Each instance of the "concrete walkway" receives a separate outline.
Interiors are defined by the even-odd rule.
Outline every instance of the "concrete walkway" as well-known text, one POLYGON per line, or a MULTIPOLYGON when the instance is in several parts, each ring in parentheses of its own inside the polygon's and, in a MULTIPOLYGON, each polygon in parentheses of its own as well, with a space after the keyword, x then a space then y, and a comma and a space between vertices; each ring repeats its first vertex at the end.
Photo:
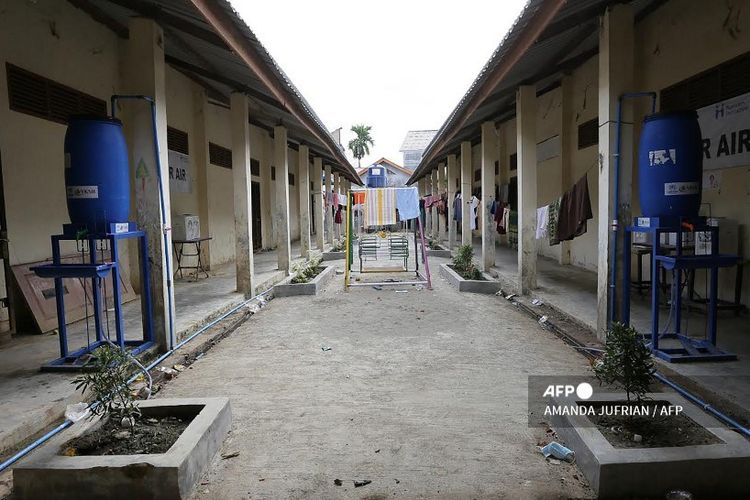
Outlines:
MULTIPOLYGON (((343 292, 341 275, 318 296, 277 299, 163 388, 158 397, 230 396, 234 426, 221 452, 241 452, 236 458, 215 458, 209 474, 201 480, 194 499, 285 498, 579 498, 593 495, 576 477, 582 477, 574 465, 548 463, 535 448, 544 430, 527 426, 527 376, 588 373, 586 360, 499 297, 458 293, 434 273, 434 290, 389 287, 381 291, 366 287, 343 292), (354 490, 353 479, 372 480, 372 484, 354 490)), ((430 259, 433 267, 446 260, 430 259)))

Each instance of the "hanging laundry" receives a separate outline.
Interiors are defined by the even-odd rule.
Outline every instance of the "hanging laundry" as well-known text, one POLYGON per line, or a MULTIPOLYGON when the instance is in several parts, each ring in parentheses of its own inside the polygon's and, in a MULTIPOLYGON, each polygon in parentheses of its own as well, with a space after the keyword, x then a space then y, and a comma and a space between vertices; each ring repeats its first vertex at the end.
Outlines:
POLYGON ((477 230, 477 208, 480 203, 479 199, 475 196, 472 196, 470 203, 469 201, 472 216, 471 219, 470 230, 477 230))
POLYGON ((454 214, 453 219, 460 223, 462 220, 462 197, 460 193, 456 193, 455 197, 453 201, 453 210, 454 214))
POLYGON ((560 197, 549 205, 548 210, 548 216, 547 233, 549 245, 552 246, 558 245, 560 242, 557 236, 557 230, 559 219, 560 197))
POLYGON ((366 199, 365 191, 354 191, 353 194, 353 204, 356 205, 364 204, 366 199))
POLYGON ((586 173, 573 187, 562 196, 560 204, 557 234, 559 241, 564 241, 571 240, 583 234, 587 231, 587 220, 593 217, 590 200, 586 173))
POLYGON ((507 184, 502 184, 499 189, 499 199, 502 203, 507 204, 509 201, 509 184, 505 183, 507 184))
POLYGON ((507 209, 506 204, 497 200, 494 204, 493 220, 494 219, 496 225, 496 229, 499 234, 506 234, 507 230, 507 214, 509 213, 509 209, 507 209))
POLYGON ((396 224, 396 190, 393 188, 377 188, 375 189, 366 189, 365 218, 364 223, 366 227, 396 224))
POLYGON ((546 206, 537 208, 536 213, 536 227, 535 236, 536 240, 545 238, 547 236, 548 222, 548 212, 549 206, 546 206))
POLYGON ((337 225, 342 223, 342 205, 339 205, 336 210, 334 221, 337 225))
POLYGON ((401 220, 409 220, 419 216, 420 206, 417 188, 411 187, 413 188, 402 188, 396 189, 396 206, 401 220))

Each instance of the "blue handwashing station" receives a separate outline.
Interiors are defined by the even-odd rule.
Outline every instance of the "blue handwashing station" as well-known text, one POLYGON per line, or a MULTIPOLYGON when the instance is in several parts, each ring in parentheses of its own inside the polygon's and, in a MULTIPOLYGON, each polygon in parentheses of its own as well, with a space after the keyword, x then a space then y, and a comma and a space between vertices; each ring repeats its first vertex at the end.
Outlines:
MULTIPOLYGON (((709 360, 715 361, 736 359, 736 355, 723 351, 717 347, 717 305, 719 268, 734 266, 738 261, 738 255, 719 254, 719 228, 708 224, 707 218, 699 215, 702 185, 702 140, 697 115, 693 110, 688 112, 652 113, 644 119, 638 152, 639 192, 642 215, 633 218, 633 224, 625 228, 624 237, 622 299, 622 321, 628 325, 630 318, 630 294, 631 246, 634 235, 639 235, 639 242, 650 246, 651 306, 651 332, 646 337, 654 354, 669 362, 709 360), (681 316, 683 280, 686 274, 699 269, 708 269, 707 334, 705 338, 688 337, 681 330, 681 316), (661 331, 659 317, 659 276, 662 269, 672 272, 669 319, 661 331), (689 232, 702 232, 710 235, 710 251, 700 255, 687 249, 683 236, 689 232)), ((651 96, 654 109, 655 93, 624 95, 620 102, 625 98, 651 96)))
MULTIPOLYGON (((53 279, 58 320, 60 357, 43 365, 42 370, 60 371, 81 369, 92 351, 106 343, 115 344, 132 355, 136 355, 154 345, 147 234, 129 220, 131 188, 128 152, 121 122, 113 117, 72 117, 69 121, 64 144, 65 166, 65 184, 68 214, 71 222, 63 225, 62 233, 51 236, 52 262, 31 268, 38 276, 53 279), (121 264, 118 243, 128 239, 136 239, 139 253, 143 335, 141 339, 126 339, 122 311, 120 281, 121 264), (64 279, 90 280, 90 290, 94 331, 93 339, 90 334, 89 311, 86 311, 86 346, 70 350, 65 313, 65 292, 64 279), (79 258, 62 260, 61 253, 61 242, 75 242, 79 258), (114 338, 110 337, 109 301, 113 310, 114 338), (113 296, 107 297, 108 287, 113 296)), ((142 99, 150 102, 154 113, 153 99, 143 96, 112 96, 113 115, 118 98, 142 99)), ((156 159, 158 164, 158 145, 155 145, 156 159)))

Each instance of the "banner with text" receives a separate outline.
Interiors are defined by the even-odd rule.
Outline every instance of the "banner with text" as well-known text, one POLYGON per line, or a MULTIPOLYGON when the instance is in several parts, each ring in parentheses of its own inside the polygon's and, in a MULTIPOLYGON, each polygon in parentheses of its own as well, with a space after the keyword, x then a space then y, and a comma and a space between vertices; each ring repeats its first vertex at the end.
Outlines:
POLYGON ((703 140, 704 170, 743 166, 750 165, 750 92, 743 95, 710 105, 697 110, 703 140))

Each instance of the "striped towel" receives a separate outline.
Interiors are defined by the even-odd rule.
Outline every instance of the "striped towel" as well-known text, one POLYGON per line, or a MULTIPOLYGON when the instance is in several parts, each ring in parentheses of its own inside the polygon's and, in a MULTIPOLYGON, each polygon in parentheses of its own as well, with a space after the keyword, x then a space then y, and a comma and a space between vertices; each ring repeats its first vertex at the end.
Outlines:
POLYGON ((365 212, 364 227, 388 225, 396 223, 396 194, 394 188, 380 188, 376 189, 366 189, 365 212))

